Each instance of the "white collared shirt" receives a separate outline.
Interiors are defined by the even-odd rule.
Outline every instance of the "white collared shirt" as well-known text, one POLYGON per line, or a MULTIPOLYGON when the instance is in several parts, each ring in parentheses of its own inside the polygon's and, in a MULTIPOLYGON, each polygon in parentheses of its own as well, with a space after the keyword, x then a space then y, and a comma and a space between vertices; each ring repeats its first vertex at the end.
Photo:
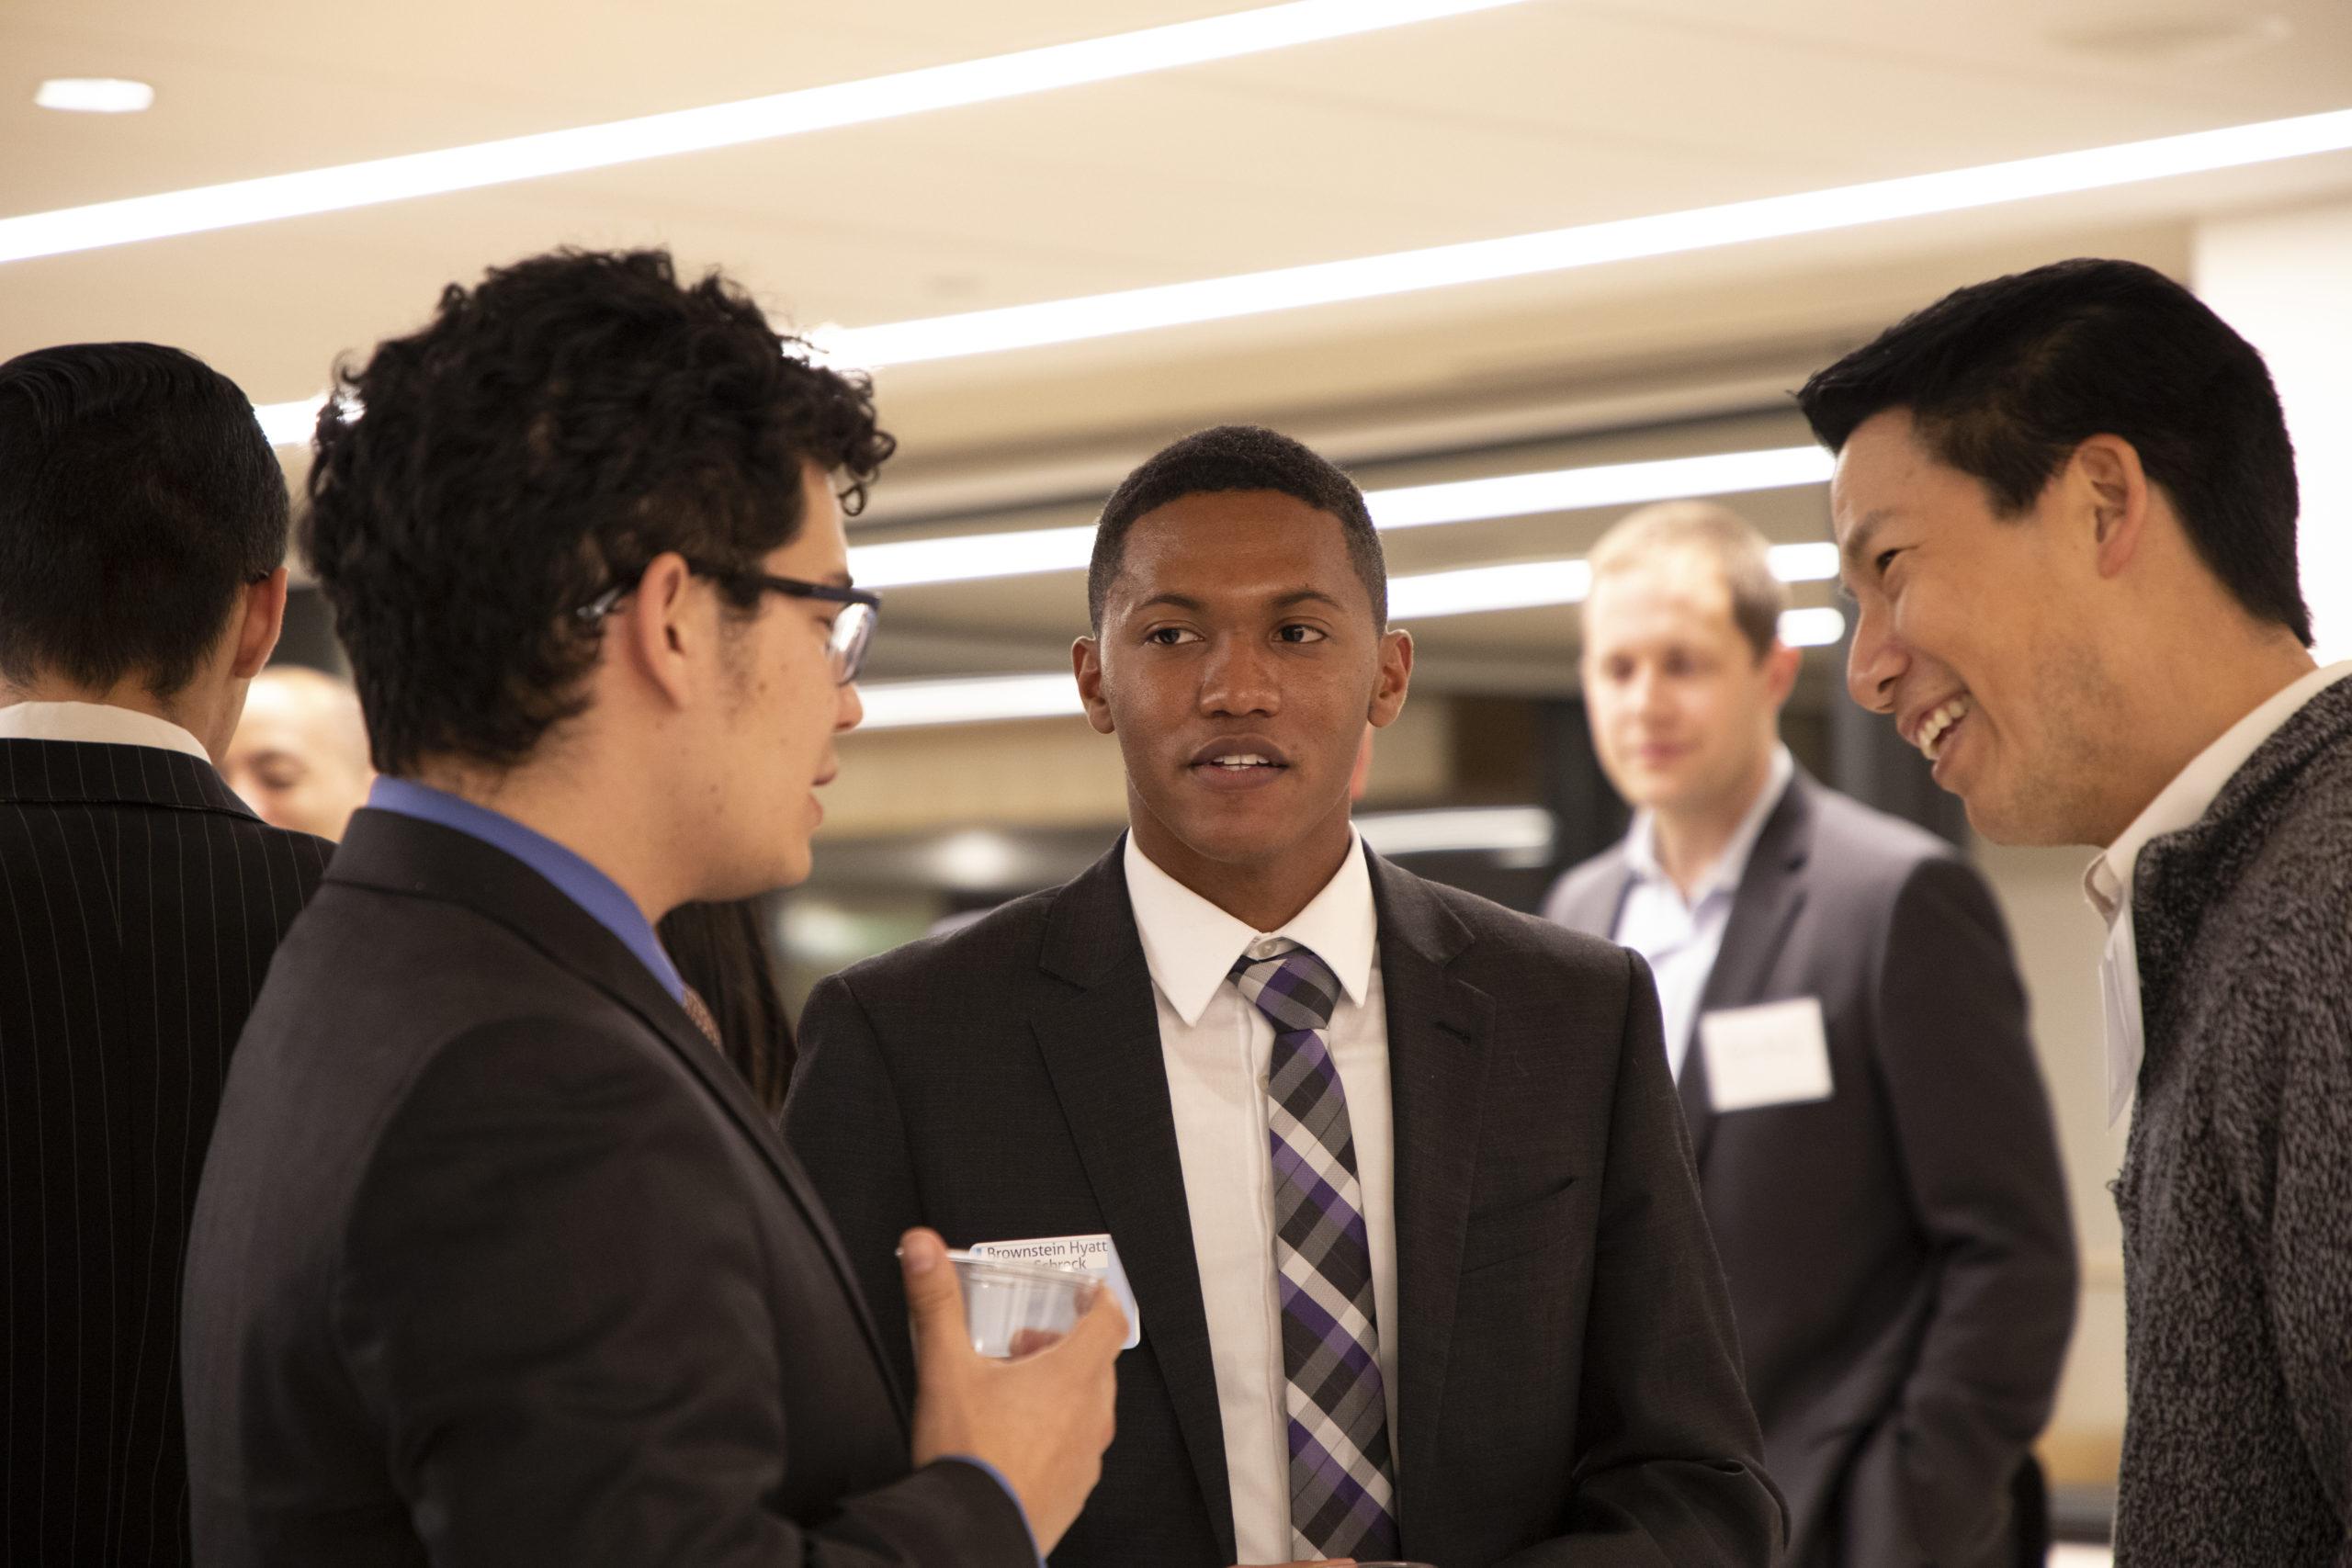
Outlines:
POLYGON ((140 746, 179 751, 210 763, 209 754, 191 732, 162 717, 115 705, 80 702, 23 702, 0 708, 0 738, 140 746))
POLYGON ((2109 926, 2100 970, 2107 1054, 2109 1124, 2112 1127, 2131 1100, 2144 1049, 2143 1022, 2131 895, 2138 854, 2153 838, 2186 829, 2199 820, 2231 778, 2277 730, 2319 693, 2352 672, 2352 660, 2313 671, 2286 687, 2244 716, 2193 759, 2148 805, 2118 839, 2089 863, 2084 874, 2085 896, 2109 926))
POLYGON ((1239 1563, 1283 1563, 1293 1559, 1284 1370, 1281 1352, 1265 1080, 1272 1051, 1273 1028, 1227 978, 1237 958, 1266 955, 1277 937, 1308 947, 1330 967, 1343 990, 1325 1034, 1348 1101, 1366 1227, 1392 1454, 1396 1453, 1396 1255, 1389 1060, 1377 949, 1377 917, 1362 841, 1353 840, 1342 866, 1315 899, 1276 932, 1259 932, 1180 884, 1144 856, 1129 834, 1123 855, 1129 895, 1150 973, 1216 1383, 1239 1563))
POLYGON ((1654 813, 1638 813, 1627 835, 1623 852, 1631 875, 1618 915, 1612 940, 1643 954, 1652 969, 1658 993, 1669 1066, 1679 1080, 1708 979, 1720 951, 1736 894, 1761 829, 1785 794, 1794 772, 1794 761, 1784 745, 1775 746, 1765 783, 1720 855, 1687 899, 1656 858, 1654 813))

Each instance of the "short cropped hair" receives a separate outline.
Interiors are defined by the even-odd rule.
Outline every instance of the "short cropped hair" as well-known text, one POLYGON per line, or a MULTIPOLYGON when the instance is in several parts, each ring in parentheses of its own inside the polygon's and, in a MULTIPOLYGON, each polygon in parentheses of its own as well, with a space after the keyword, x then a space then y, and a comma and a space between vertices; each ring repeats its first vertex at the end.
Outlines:
POLYGON ((1797 398, 1818 439, 1836 452, 1862 423, 1887 409, 1906 408, 1939 461, 1979 479, 1996 514, 2012 518, 2030 509, 2082 442, 2103 433, 2132 443, 2150 479, 2167 495, 2199 558, 2255 618, 2285 625, 2308 647, 2312 634, 2296 565, 2298 492, 2294 458, 2278 399, 2260 355, 2187 288, 2139 263, 2084 258, 2059 263, 1956 290, 1812 378, 1797 398))
MULTIPOLYGON (((809 363, 798 340, 779 335, 741 290, 716 273, 681 286, 668 253, 560 251, 493 270, 472 290, 451 285, 423 331, 380 344, 364 367, 343 367, 319 424, 302 533, 305 551, 333 607, 368 718, 375 765, 397 775, 438 754, 508 767, 528 756, 548 728, 586 710, 583 680, 599 657, 601 627, 577 614, 607 589, 633 583, 656 557, 673 550, 726 573, 752 570, 804 526, 803 463, 846 476, 845 507, 854 513, 895 442, 878 428, 867 380, 809 363)), ((748 615, 758 592, 720 575, 726 604, 748 615)))
POLYGON ((1704 501, 1675 501, 1642 508, 1612 525, 1588 556, 1593 586, 1607 578, 1674 558, 1697 558, 1719 570, 1729 595, 1732 621, 1761 660, 1779 641, 1779 619, 1788 606, 1787 590, 1770 570, 1767 540, 1749 522, 1725 506, 1704 501))
POLYGON ((289 506, 286 478, 243 391, 188 353, 143 342, 64 345, 28 352, 0 365, 0 675, 22 683, 47 672, 97 690, 135 676, 160 698, 182 690, 226 630, 243 590, 277 569, 286 556, 289 506))
POLYGON ((1376 627, 1385 628, 1387 609, 1385 556, 1361 491, 1340 469, 1300 442, 1261 426, 1232 424, 1199 431, 1164 448, 1131 472, 1103 506, 1094 541, 1088 581, 1090 623, 1099 633, 1111 589, 1122 567, 1125 539, 1134 523, 1148 513, 1192 494, 1266 490, 1285 494, 1335 518, 1340 525, 1351 564, 1368 592, 1376 627))

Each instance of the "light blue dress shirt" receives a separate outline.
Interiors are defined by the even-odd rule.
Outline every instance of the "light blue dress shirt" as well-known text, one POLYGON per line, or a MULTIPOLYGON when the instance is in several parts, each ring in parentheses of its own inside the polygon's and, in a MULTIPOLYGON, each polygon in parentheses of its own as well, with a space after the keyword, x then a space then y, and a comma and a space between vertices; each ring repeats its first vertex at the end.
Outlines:
POLYGON ((1624 854, 1631 876, 1612 939, 1640 953, 1650 964, 1657 987, 1669 1065, 1678 1080, 1688 1052, 1702 995, 1720 950, 1736 893, 1762 826, 1786 793, 1795 765, 1785 746, 1776 746, 1767 780, 1720 856, 1687 899, 1656 858, 1654 816, 1646 810, 1637 816, 1626 837, 1624 854))

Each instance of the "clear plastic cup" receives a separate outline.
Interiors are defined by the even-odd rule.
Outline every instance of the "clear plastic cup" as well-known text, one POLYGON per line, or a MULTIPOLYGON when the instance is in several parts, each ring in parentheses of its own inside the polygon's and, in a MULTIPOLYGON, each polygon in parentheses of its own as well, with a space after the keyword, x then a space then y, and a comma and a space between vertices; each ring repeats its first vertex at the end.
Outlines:
POLYGON ((1044 1348, 1068 1334, 1091 1305, 1101 1282, 1094 1275, 1080 1269, 981 1257, 961 1250, 949 1250, 946 1255, 958 1272, 967 1328, 977 1353, 997 1359, 1009 1359, 1044 1348))

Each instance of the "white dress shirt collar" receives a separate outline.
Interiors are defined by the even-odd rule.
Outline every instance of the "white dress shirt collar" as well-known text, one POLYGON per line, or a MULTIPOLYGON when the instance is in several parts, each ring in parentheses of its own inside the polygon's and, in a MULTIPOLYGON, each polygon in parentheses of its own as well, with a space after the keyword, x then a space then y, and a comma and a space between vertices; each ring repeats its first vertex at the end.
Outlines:
POLYGON ((179 751, 209 763, 213 760, 192 733, 162 717, 115 705, 80 702, 24 702, 0 708, 0 738, 138 746, 179 751))
POLYGON ((2352 660, 2310 671, 2248 713, 2199 753, 2155 796, 2116 841, 2092 861, 2084 876, 2085 896, 2110 926, 2128 904, 2138 853, 2154 837, 2186 829, 2199 819, 2233 776, 2269 738, 2318 693, 2352 672, 2352 660))
POLYGON ((1377 939, 1377 917, 1362 840, 1351 828, 1350 847, 1339 870, 1309 904, 1276 931, 1260 932, 1175 880, 1148 859, 1128 833, 1124 849, 1124 864, 1130 897, 1151 976, 1187 1026, 1196 1026, 1207 1003, 1226 981, 1233 964, 1256 942, 1284 937, 1313 951, 1334 973, 1351 1001, 1363 1006, 1369 989, 1377 939))
MULTIPOLYGON (((1766 781, 1713 865, 1683 903, 1694 909, 1711 895, 1720 891, 1736 894, 1763 826, 1784 795, 1794 772, 1793 759, 1784 744, 1774 745, 1766 781)), ((1624 857, 1630 873, 1636 881, 1659 885, 1680 899, 1682 895, 1656 857, 1655 814, 1646 808, 1636 815, 1625 840, 1624 857)))

